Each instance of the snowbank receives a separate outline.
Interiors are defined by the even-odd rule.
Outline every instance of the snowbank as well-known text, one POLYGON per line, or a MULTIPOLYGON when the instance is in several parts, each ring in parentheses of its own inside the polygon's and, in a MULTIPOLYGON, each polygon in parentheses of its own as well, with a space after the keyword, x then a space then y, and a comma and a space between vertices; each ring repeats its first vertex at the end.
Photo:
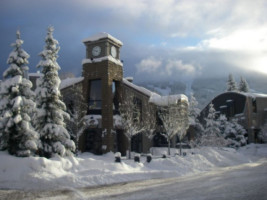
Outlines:
MULTIPOLYGON (((22 158, 11 156, 6 152, 0 152, 0 188, 9 189, 19 189, 28 190, 33 189, 44 190, 49 189, 76 188, 122 182, 158 178, 164 178, 192 174, 210 170, 216 167, 222 167, 229 166, 256 161, 261 158, 267 159, 267 145, 257 145, 253 144, 239 149, 238 151, 230 148, 211 148, 207 147, 198 149, 193 149, 183 150, 188 154, 184 157, 178 156, 173 156, 167 159, 161 158, 162 153, 168 149, 163 148, 153 148, 154 157, 151 163, 146 163, 146 157, 141 157, 141 163, 136 163, 132 160, 123 159, 121 163, 114 163, 114 153, 109 153, 102 156, 98 156, 88 153, 84 153, 75 158, 70 157, 66 158, 57 157, 50 159, 36 157, 22 158)), ((179 152, 175 149, 172 149, 172 156, 179 152)))

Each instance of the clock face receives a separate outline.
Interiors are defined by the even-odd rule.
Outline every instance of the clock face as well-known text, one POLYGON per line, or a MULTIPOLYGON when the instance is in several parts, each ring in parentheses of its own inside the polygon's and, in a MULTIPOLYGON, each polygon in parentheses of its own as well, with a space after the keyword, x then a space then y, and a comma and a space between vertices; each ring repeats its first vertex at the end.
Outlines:
POLYGON ((101 51, 101 48, 98 46, 94 46, 96 47, 93 47, 92 51, 92 55, 95 56, 96 56, 100 55, 101 51))
POLYGON ((111 53, 112 57, 116 58, 117 55, 117 51, 114 45, 113 47, 112 45, 111 49, 111 53))

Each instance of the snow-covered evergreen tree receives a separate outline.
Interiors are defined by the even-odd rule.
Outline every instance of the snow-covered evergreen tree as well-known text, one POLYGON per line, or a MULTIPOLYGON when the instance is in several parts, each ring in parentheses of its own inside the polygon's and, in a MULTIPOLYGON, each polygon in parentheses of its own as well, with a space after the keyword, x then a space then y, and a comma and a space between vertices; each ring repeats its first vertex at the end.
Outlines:
POLYGON ((227 143, 226 142, 221 134, 220 125, 219 121, 216 118, 216 109, 215 111, 214 106, 211 102, 209 105, 209 111, 208 115, 205 119, 206 124, 205 126, 204 133, 201 138, 200 144, 203 146, 223 146, 227 143))
POLYGON ((10 54, 7 61, 8 67, 3 74, 4 80, 1 86, 1 90, 0 94, 1 98, 0 108, 2 116, 1 117, 0 129, 2 130, 1 145, 1 149, 8 149, 9 153, 14 155, 21 156, 27 156, 34 155, 38 148, 39 135, 33 128, 31 124, 31 117, 34 106, 35 108, 35 103, 33 102, 34 94, 31 90, 32 84, 28 79, 24 78, 24 76, 28 70, 28 67, 27 67, 29 55, 22 49, 23 40, 20 39, 20 33, 21 32, 17 31, 17 37, 16 42, 12 44, 14 50, 10 54))
POLYGON ((224 136, 226 135, 226 133, 231 126, 228 125, 229 123, 225 115, 224 114, 220 114, 219 118, 218 119, 220 130, 221 134, 224 136))
POLYGON ((228 122, 228 127, 226 127, 225 135, 225 139, 227 139, 229 148, 230 147, 237 148, 241 146, 243 146, 247 144, 246 138, 245 137, 246 131, 243 127, 243 126, 239 124, 237 119, 232 119, 232 120, 228 122))
POLYGON ((243 127, 243 126, 239 124, 237 119, 233 119, 229 121, 227 119, 225 116, 226 115, 220 115, 219 120, 221 133, 227 141, 227 146, 235 148, 246 145, 246 139, 245 137, 246 131, 243 127))
POLYGON ((241 75, 239 86, 239 91, 241 92, 245 92, 245 93, 249 92, 249 87, 247 82, 241 75))
POLYGON ((230 91, 237 91, 237 88, 236 83, 232 74, 229 74, 227 84, 227 90, 225 90, 229 92, 230 91))
POLYGON ((64 117, 68 118, 70 116, 65 112, 66 108, 65 103, 60 100, 61 96, 59 88, 60 82, 58 75, 58 70, 60 70, 60 66, 58 65, 57 60, 59 48, 58 41, 53 38, 53 27, 49 27, 45 41, 46 45, 40 55, 42 59, 37 66, 37 68, 41 68, 43 76, 38 79, 37 83, 36 94, 37 112, 35 118, 35 123, 36 129, 40 134, 41 143, 42 143, 41 155, 49 158, 56 154, 61 156, 68 155, 72 155, 72 152, 75 151, 75 143, 71 140, 68 132, 65 127, 64 117))

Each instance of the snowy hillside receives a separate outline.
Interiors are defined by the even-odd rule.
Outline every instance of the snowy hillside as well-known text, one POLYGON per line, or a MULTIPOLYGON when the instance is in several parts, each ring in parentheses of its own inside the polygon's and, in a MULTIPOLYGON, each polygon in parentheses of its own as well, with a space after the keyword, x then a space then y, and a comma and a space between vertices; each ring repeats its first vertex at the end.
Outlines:
MULTIPOLYGON (((50 159, 35 157, 22 158, 11 156, 6 152, 0 152, 0 188, 5 189, 21 189, 25 190, 36 189, 42 190, 51 189, 76 188, 123 182, 149 179, 156 178, 162 178, 182 176, 211 170, 217 167, 223 167, 230 166, 257 161, 261 158, 266 163, 267 153, 267 145, 252 144, 241 148, 237 151, 230 148, 211 148, 207 147, 198 149, 193 149, 187 150, 187 154, 185 157, 175 156, 165 159, 160 157, 162 153, 168 149, 160 148, 153 148, 154 157, 151 163, 146 162, 145 157, 141 157, 141 163, 136 163, 132 160, 122 160, 122 163, 114 163, 114 153, 109 153, 102 156, 98 156, 88 153, 84 153, 76 157, 63 158, 57 157, 50 159)), ((172 156, 179 151, 172 148, 172 156)))
MULTIPOLYGON (((193 92, 196 98, 199 103, 199 108, 203 108, 216 96, 226 90, 227 77, 223 78, 217 78, 206 78, 196 79, 191 83, 189 82, 185 83, 177 81, 169 81, 171 82, 166 81, 160 82, 142 82, 137 84, 147 88, 162 95, 177 94, 181 94, 179 93, 185 94, 189 96, 189 91, 193 92)), ((266 76, 260 75, 249 75, 245 76, 249 85, 251 92, 258 93, 267 93, 267 80, 266 76)), ((239 76, 236 77, 236 82, 239 83, 239 76)))

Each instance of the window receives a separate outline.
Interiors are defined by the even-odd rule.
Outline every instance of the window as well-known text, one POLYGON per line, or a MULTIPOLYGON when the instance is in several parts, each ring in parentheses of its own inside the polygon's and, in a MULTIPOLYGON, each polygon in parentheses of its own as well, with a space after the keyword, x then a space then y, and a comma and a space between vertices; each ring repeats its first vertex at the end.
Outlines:
POLYGON ((257 113, 257 106, 256 99, 252 99, 252 109, 254 113, 257 113))
POLYGON ((100 110, 102 107, 102 82, 99 78, 99 80, 94 80, 90 81, 89 86, 90 86, 89 93, 89 109, 92 110, 100 110))
POLYGON ((112 89, 113 105, 113 112, 114 114, 118 114, 119 113, 118 109, 119 111, 119 97, 118 84, 120 84, 116 81, 113 81, 112 84, 112 89))

